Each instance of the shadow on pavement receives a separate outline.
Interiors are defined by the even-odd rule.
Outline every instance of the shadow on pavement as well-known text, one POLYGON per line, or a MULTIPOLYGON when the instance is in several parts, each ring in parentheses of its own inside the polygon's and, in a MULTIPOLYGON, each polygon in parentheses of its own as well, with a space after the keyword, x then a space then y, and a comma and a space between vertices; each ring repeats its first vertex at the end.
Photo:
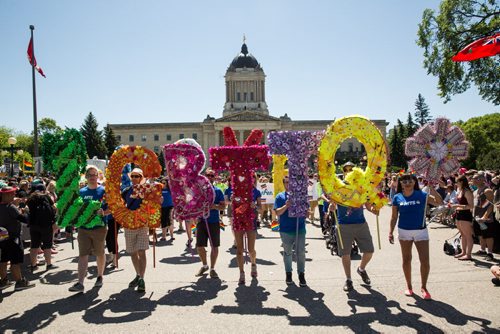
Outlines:
POLYGON ((200 277, 197 281, 189 285, 180 287, 172 290, 169 290, 168 293, 157 301, 157 305, 184 306, 202 306, 206 301, 211 300, 216 298, 219 292, 224 290, 228 287, 225 283, 223 286, 221 279, 209 279, 205 277, 200 277))
POLYGON ((401 308, 400 304, 395 301, 390 301, 383 295, 367 286, 362 286, 370 292, 370 294, 361 294, 354 290, 348 294, 349 299, 348 304, 351 308, 351 315, 347 316, 337 316, 325 305, 323 300, 324 294, 315 291, 307 287, 298 287, 294 285, 286 288, 284 297, 295 301, 301 305, 310 314, 307 316, 287 316, 291 326, 339 326, 346 327, 357 333, 373 333, 378 331, 370 327, 372 323, 378 323, 389 326, 397 327, 404 326, 415 329, 417 332, 436 333, 442 333, 443 331, 431 324, 423 322, 419 314, 410 313, 401 308), (363 312, 358 312, 358 308, 363 308, 363 312), (370 308, 373 310, 367 312, 365 308, 370 308))
POLYGON ((31 333, 48 327, 57 317, 72 313, 85 311, 101 301, 98 297, 98 288, 93 288, 84 293, 73 294, 65 298, 60 299, 47 303, 42 303, 37 305, 31 309, 25 311, 22 315, 14 314, 0 320, 0 332, 4 333, 7 331, 14 333, 31 333))
MULTIPOLYGON (((267 265, 265 266, 277 265, 274 262, 258 258, 256 260, 257 265, 267 265)), ((238 266, 236 256, 234 256, 230 261, 228 267, 231 268, 237 268, 238 266)), ((250 265, 250 260, 249 256, 244 256, 245 261, 245 265, 250 265)))
POLYGON ((198 256, 194 253, 187 249, 179 256, 176 256, 164 258, 159 261, 159 262, 169 264, 191 264, 200 262, 200 260, 198 256))
POLYGON ((240 285, 235 289, 235 294, 237 306, 233 306, 217 305, 212 308, 212 313, 225 314, 238 314, 243 315, 247 314, 255 315, 284 316, 288 314, 287 310, 279 307, 277 308, 267 308, 263 306, 263 303, 268 300, 270 293, 266 291, 264 287, 258 285, 258 280, 254 278, 249 286, 244 285, 240 285))
POLYGON ((78 276, 76 272, 72 270, 60 270, 62 271, 52 272, 48 272, 44 277, 40 278, 40 282, 43 284, 60 285, 66 284, 71 282, 76 281, 78 276))
POLYGON ((127 288, 115 294, 110 295, 109 299, 91 308, 87 308, 82 318, 86 322, 96 324, 121 323, 137 321, 142 320, 150 316, 156 308, 156 302, 147 297, 133 289, 127 288))

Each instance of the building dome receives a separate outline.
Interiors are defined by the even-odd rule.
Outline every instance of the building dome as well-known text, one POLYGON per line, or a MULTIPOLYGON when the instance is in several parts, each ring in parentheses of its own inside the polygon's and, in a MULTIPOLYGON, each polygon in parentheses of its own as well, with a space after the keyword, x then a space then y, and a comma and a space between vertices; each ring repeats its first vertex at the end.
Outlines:
POLYGON ((234 58, 229 67, 229 70, 234 70, 238 68, 251 68, 255 69, 260 68, 260 65, 255 57, 248 52, 248 49, 246 44, 244 43, 241 48, 241 52, 234 58))

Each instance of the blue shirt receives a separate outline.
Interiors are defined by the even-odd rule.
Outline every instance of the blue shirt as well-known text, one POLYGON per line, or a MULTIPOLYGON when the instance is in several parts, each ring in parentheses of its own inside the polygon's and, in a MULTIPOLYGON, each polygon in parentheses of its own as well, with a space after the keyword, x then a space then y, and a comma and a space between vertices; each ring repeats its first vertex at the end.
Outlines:
POLYGON ((162 203, 162 207, 172 207, 174 206, 170 190, 166 189, 163 189, 162 192, 163 201, 162 203))
MULTIPOLYGON (((210 214, 207 220, 209 224, 210 223, 215 223, 219 224, 220 220, 219 213, 220 215, 219 210, 215 209, 211 209, 213 210, 210 210, 210 214)), ((224 196, 224 195, 221 189, 215 186, 213 186, 213 187, 215 194, 214 200, 214 204, 218 204, 225 201, 224 196)))
POLYGON ((363 207, 358 208, 354 208, 348 207, 338 204, 337 205, 337 215, 338 223, 341 224, 362 224, 366 222, 366 220, 364 216, 364 211, 363 207))
MULTIPOLYGON (((254 203, 256 201, 257 201, 258 198, 262 197, 261 192, 257 188, 253 187, 252 194, 254 203)), ((232 194, 232 189, 233 188, 229 187, 225 190, 224 194, 229 200, 232 194)))
POLYGON ((405 197, 402 193, 398 193, 394 196, 393 200, 392 205, 398 208, 399 215, 398 224, 398 228, 406 230, 413 230, 424 229, 426 226, 424 219, 427 193, 420 190, 414 190, 411 196, 405 197))
MULTIPOLYGON (((305 233, 305 217, 289 217, 288 208, 283 214, 279 216, 280 232, 291 233, 296 233, 297 229, 297 220, 298 222, 298 229, 299 233, 305 233)), ((274 204, 274 208, 275 210, 284 206, 288 198, 288 192, 281 192, 276 196, 274 204)))
POLYGON ((133 186, 130 187, 125 189, 122 193, 122 198, 125 200, 126 206, 129 210, 137 210, 140 206, 142 202, 142 198, 132 198, 130 197, 132 193, 133 189, 133 186))
MULTIPOLYGON (((97 201, 102 201, 105 193, 105 189, 102 185, 98 185, 96 189, 90 189, 86 186, 80 189, 79 192, 80 197, 82 198, 84 202, 87 202, 92 200, 97 201)), ((102 226, 96 226, 92 228, 91 229, 103 227, 104 225, 104 221, 102 226)), ((107 207, 107 204, 103 203, 101 207, 107 207)), ((79 228, 88 229, 83 226, 82 226, 79 228)), ((104 220, 104 216, 103 219, 104 220)))

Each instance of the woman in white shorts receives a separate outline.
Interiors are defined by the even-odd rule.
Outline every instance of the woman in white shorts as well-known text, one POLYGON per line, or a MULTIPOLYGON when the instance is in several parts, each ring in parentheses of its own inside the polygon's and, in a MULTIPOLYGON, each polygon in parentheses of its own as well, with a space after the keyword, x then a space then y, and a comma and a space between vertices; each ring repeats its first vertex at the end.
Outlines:
POLYGON ((390 225, 389 242, 394 244, 394 239, 393 232, 397 221, 398 225, 398 238, 400 243, 402 254, 402 266, 406 281, 407 287, 404 293, 408 296, 412 296, 413 292, 411 280, 411 269, 412 247, 414 243, 418 253, 420 262, 421 284, 422 299, 431 299, 431 296, 427 289, 427 282, 430 270, 429 251, 429 236, 425 219, 425 210, 428 203, 436 206, 442 204, 442 199, 433 187, 429 187, 430 195, 420 190, 416 176, 409 174, 404 174, 398 178, 397 192, 394 196, 392 203, 392 216, 390 225))

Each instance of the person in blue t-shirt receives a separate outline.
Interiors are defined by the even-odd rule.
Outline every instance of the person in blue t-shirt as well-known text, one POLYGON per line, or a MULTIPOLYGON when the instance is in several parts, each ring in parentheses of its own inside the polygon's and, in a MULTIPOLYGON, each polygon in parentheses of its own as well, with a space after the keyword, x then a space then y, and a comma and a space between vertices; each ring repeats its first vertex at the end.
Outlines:
POLYGON ((220 211, 225 210, 225 201, 223 192, 219 188, 214 186, 213 183, 215 179, 215 173, 211 168, 206 168, 205 175, 209 180, 215 192, 214 201, 211 207, 209 218, 200 218, 197 224, 196 241, 197 252, 202 262, 202 266, 199 270, 196 275, 198 277, 202 276, 209 269, 207 261, 207 253, 205 247, 208 247, 208 241, 210 240, 211 249, 210 260, 210 269, 209 274, 211 278, 218 278, 218 274, 215 270, 215 265, 217 260, 220 243, 220 211))
POLYGON ((174 206, 172 198, 167 179, 163 178, 161 182, 163 186, 162 193, 162 199, 163 197, 161 208, 161 220, 162 236, 161 240, 164 241, 166 240, 166 231, 168 227, 170 236, 171 241, 175 240, 173 233, 174 232, 173 215, 172 216, 174 206))
MULTIPOLYGON (((82 292, 84 289, 84 280, 87 274, 88 264, 88 256, 92 254, 96 256, 97 268, 97 278, 95 284, 96 287, 101 287, 103 283, 103 276, 105 265, 105 240, 107 233, 107 228, 103 220, 102 224, 91 228, 83 226, 79 228, 77 237, 79 249, 78 272, 78 282, 69 288, 69 291, 76 292, 82 292)), ((98 167, 91 165, 86 167, 85 177, 87 181, 87 186, 83 187, 79 192, 81 198, 85 201, 102 201, 105 193, 104 187, 98 184, 98 167)), ((102 217, 106 214, 109 214, 109 210, 105 211, 101 208, 95 213, 102 217)))
MULTIPOLYGON (((346 277, 346 281, 343 290, 347 292, 353 290, 353 284, 351 276, 351 251, 353 242, 356 241, 360 251, 363 254, 357 272, 361 277, 365 284, 370 285, 371 281, 367 273, 366 268, 374 253, 374 248, 372 239, 368 225, 364 216, 364 208, 362 207, 357 208, 344 206, 340 204, 336 204, 332 202, 329 208, 331 210, 337 210, 337 216, 338 222, 336 230, 338 243, 338 248, 339 254, 342 258, 343 267, 346 277)), ((351 162, 347 162, 343 166, 344 180, 348 173, 352 171, 355 165, 351 162)), ((378 211, 374 209, 370 204, 363 205, 367 210, 377 215, 378 211)))
POLYGON ((275 199, 274 206, 275 215, 278 216, 280 227, 280 237, 282 242, 283 252, 283 259, 285 267, 286 277, 286 284, 289 285, 293 284, 292 275, 292 252, 294 244, 295 248, 297 260, 297 269, 300 286, 307 286, 305 278, 305 237, 306 233, 305 222, 305 217, 289 217, 288 209, 290 205, 288 189, 289 191, 289 176, 284 176, 283 181, 285 191, 278 194, 275 199))
POLYGON ((404 174, 399 177, 398 182, 397 190, 392 203, 392 215, 390 224, 389 241, 392 245, 394 242, 393 232, 397 221, 398 225, 398 238, 400 243, 402 255, 402 265, 407 287, 404 293, 408 296, 412 296, 413 292, 411 280, 411 270, 412 248, 414 242, 420 259, 421 289, 423 299, 431 299, 431 296, 427 289, 427 282, 430 270, 429 253, 429 235, 427 230, 425 213, 427 204, 431 204, 437 206, 443 202, 441 197, 431 185, 429 194, 421 191, 416 176, 409 174, 404 174))

